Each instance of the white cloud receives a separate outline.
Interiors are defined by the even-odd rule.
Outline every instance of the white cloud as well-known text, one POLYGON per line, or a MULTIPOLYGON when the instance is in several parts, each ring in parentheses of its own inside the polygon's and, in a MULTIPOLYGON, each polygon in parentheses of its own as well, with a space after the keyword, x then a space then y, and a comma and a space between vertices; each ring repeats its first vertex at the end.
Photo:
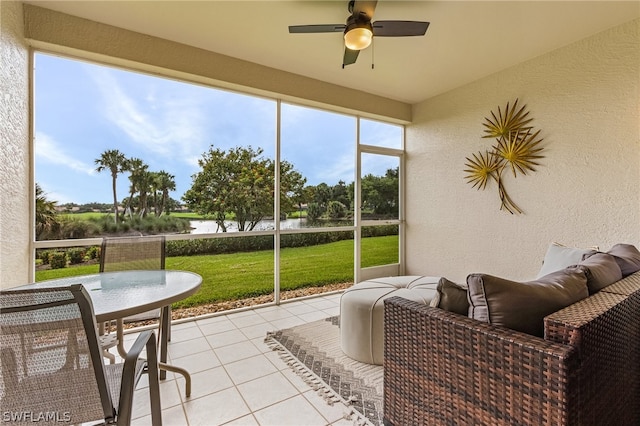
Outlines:
POLYGON ((110 70, 97 68, 90 68, 90 74, 101 93, 106 118, 127 135, 131 141, 147 152, 167 158, 175 159, 190 158, 202 152, 204 135, 205 118, 196 100, 173 97, 155 90, 147 94, 139 101, 128 95, 121 84, 114 76, 110 70))
POLYGON ((73 157, 65 152, 62 145, 57 142, 50 136, 42 132, 36 132, 35 143, 35 153, 36 157, 40 162, 53 164, 66 167, 81 173, 92 175, 95 173, 95 169, 93 165, 84 162, 73 157))
POLYGON ((318 183, 323 182, 327 183, 329 185, 337 184, 341 180, 347 183, 347 184, 354 181, 354 170, 353 155, 342 155, 338 157, 334 157, 328 168, 322 171, 322 173, 318 183))

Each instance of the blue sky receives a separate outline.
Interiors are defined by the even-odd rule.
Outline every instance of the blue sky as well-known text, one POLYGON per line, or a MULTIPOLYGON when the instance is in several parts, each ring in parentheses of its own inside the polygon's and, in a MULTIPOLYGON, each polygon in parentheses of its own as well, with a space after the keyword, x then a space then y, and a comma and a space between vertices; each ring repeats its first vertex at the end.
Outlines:
MULTIPOLYGON (((276 128, 276 100, 246 95, 44 54, 37 54, 35 64, 35 147, 36 179, 50 199, 62 203, 112 202, 111 177, 109 172, 96 173, 94 161, 106 150, 118 149, 128 157, 139 157, 148 165, 150 171, 167 171, 175 176, 176 189, 170 196, 178 201, 191 184, 191 176, 199 170, 197 162, 210 145, 224 150, 237 146, 262 147, 266 156, 273 157, 275 150, 276 128)), ((322 182, 332 185, 342 180, 348 183, 354 181, 355 131, 356 121, 353 117, 282 103, 281 158, 290 161, 312 186, 322 182)), ((401 134, 401 127, 363 120, 360 134, 370 144, 398 147, 401 134)), ((396 159, 377 158, 367 163, 365 172, 381 173, 398 163, 396 159)), ((129 191, 128 174, 118 175, 117 196, 121 201, 129 191)))

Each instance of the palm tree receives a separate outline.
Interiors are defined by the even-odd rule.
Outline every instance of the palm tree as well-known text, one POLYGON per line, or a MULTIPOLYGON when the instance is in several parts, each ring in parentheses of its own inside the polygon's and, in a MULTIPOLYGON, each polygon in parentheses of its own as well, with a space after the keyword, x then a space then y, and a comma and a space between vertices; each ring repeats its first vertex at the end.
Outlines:
MULTIPOLYGON (((126 206, 125 211, 132 208, 132 202, 136 192, 140 190, 141 183, 141 179, 142 175, 146 174, 148 167, 141 159, 137 158, 131 158, 126 161, 124 169, 125 170, 130 172, 129 178, 130 182, 130 193, 128 201, 126 206)), ((140 202, 143 200, 139 200, 140 202)))
POLYGON ((155 176, 155 183, 157 190, 162 193, 161 198, 159 209, 156 210, 156 216, 161 216, 165 209, 168 198, 169 191, 173 191, 176 189, 175 176, 170 174, 162 169, 161 171, 157 172, 155 176))
POLYGON ((45 233, 56 229, 59 224, 55 207, 57 203, 56 201, 48 200, 44 192, 38 183, 36 183, 35 192, 35 199, 36 203, 35 214, 36 238, 37 239, 45 233))
POLYGON ((125 166, 127 161, 126 157, 119 150, 115 149, 116 150, 107 150, 101 154, 100 158, 95 159, 95 164, 99 167, 95 168, 97 172, 101 172, 105 170, 109 170, 111 174, 112 178, 113 206, 114 204, 114 218, 116 225, 118 222, 118 201, 116 191, 116 185, 117 175, 125 170, 125 166))

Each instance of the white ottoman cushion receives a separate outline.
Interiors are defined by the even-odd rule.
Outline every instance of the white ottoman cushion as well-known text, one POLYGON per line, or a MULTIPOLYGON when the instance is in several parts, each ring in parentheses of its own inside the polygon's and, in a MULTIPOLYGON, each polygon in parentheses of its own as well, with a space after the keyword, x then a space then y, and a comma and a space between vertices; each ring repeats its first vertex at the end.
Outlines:
POLYGON ((356 360, 367 363, 381 365, 383 361, 383 345, 384 339, 383 312, 384 300, 389 297, 397 296, 428 305, 436 293, 436 287, 441 277, 409 276, 379 278, 361 282, 349 288, 342 294, 340 302, 340 324, 341 348, 346 355, 356 360))

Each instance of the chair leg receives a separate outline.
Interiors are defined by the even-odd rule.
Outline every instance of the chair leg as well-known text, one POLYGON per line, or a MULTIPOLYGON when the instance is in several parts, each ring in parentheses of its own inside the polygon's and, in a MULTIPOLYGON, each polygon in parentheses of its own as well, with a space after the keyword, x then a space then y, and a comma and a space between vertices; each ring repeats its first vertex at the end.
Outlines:
MULTIPOLYGON (((158 343, 160 347, 159 359, 160 363, 165 364, 167 360, 167 349, 168 333, 170 322, 169 306, 161 308, 161 310, 158 343)), ((166 371, 161 369, 160 374, 160 380, 166 380, 166 371)))
POLYGON ((158 366, 155 342, 150 342, 153 344, 147 344, 147 350, 148 360, 147 371, 149 383, 149 388, 151 412, 151 418, 152 426, 161 426, 162 424, 161 404, 159 382, 159 366, 158 366))

